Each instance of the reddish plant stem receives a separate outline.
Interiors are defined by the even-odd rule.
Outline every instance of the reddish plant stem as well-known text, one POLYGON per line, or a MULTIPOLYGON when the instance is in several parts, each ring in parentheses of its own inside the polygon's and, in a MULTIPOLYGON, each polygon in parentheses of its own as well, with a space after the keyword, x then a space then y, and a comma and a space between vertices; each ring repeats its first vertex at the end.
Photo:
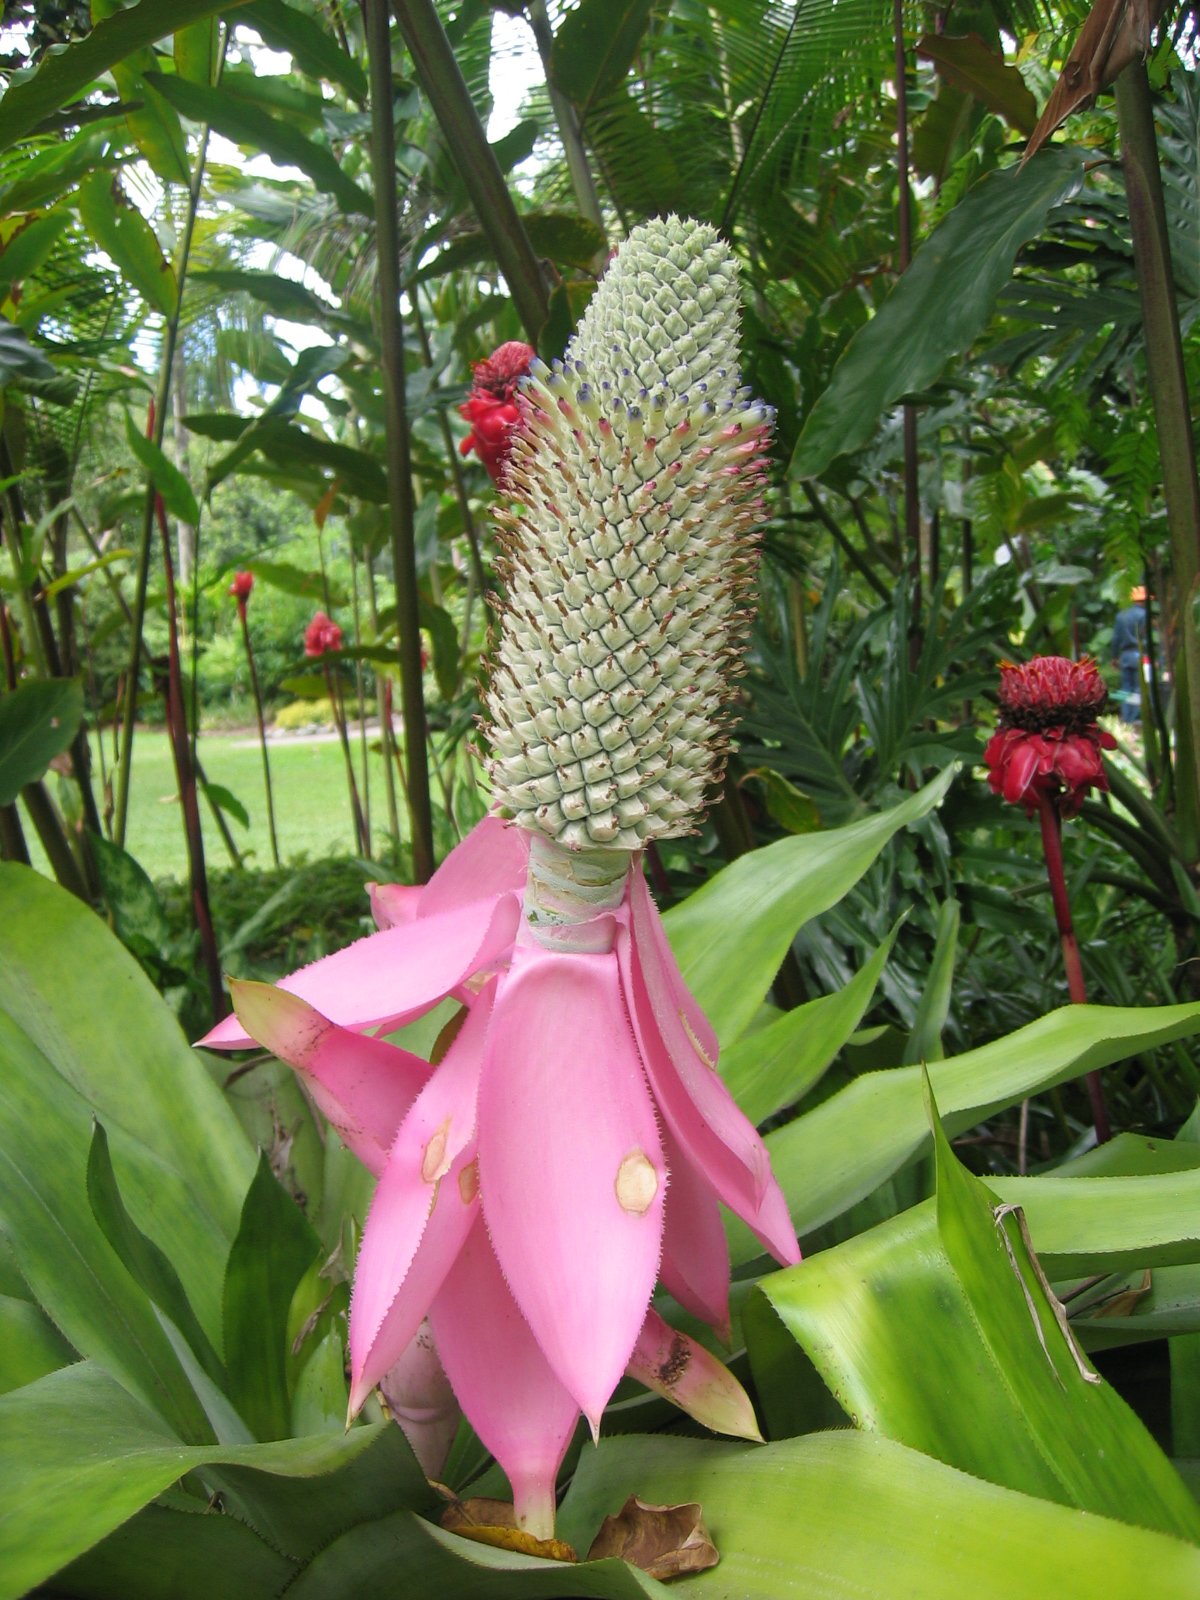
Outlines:
MULTIPOLYGON (((1087 996, 1079 948, 1074 930, 1065 878, 1061 839, 1061 818, 1056 800, 1040 790, 1037 797, 1043 846, 1056 921, 1058 927, 1070 999, 1074 1004, 1087 1004, 1087 996)), ((1099 1073, 1094 1069, 1085 1075, 1098 1144, 1106 1142, 1113 1136, 1099 1073)))
POLYGON ((255 706, 263 766, 265 791, 270 841, 274 866, 279 869, 281 863, 278 845, 271 776, 261 690, 248 625, 246 600, 239 599, 237 603, 255 706))
POLYGON ((339 688, 334 677, 328 654, 321 658, 332 710, 343 753, 352 815, 356 838, 356 847, 364 855, 369 856, 370 851, 354 768, 353 757, 350 746, 344 708, 339 688))

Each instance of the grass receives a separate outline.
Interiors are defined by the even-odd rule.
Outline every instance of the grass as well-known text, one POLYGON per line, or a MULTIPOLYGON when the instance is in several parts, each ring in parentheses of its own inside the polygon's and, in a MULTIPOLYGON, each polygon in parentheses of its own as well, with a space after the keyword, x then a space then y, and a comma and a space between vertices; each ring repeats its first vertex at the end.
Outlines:
MULTIPOLYGON (((271 744, 269 751, 281 858, 285 863, 356 854, 342 752, 336 739, 309 738, 271 744)), ((152 878, 182 878, 187 875, 182 816, 167 735, 159 730, 139 729, 136 736, 126 846, 152 878)), ((228 815, 231 832, 247 864, 266 869, 272 865, 260 751, 256 737, 244 732, 202 733, 199 743, 199 758, 210 783, 227 788, 249 813, 249 829, 228 815)), ((381 861, 389 858, 385 780, 379 754, 369 755, 373 854, 381 861)), ((206 859, 214 869, 232 864, 207 804, 201 800, 206 859)), ((26 821, 26 835, 37 866, 46 871, 32 827, 26 821)), ((99 798, 99 763, 93 768, 99 798)), ((402 795, 398 800, 404 827, 402 795)))

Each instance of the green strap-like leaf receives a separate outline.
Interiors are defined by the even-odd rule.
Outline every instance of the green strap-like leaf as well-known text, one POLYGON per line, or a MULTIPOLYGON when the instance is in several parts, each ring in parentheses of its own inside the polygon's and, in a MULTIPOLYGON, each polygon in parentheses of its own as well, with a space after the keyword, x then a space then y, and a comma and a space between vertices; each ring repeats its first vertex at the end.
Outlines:
POLYGON ((1015 166, 986 175, 932 232, 875 316, 852 338, 806 420, 791 463, 791 471, 801 477, 819 476, 835 457, 858 449, 869 440, 882 414, 904 396, 928 387, 952 357, 965 352, 980 333, 1004 284, 1008 281, 1018 249, 1041 232, 1051 210, 1074 194, 1082 181, 1085 151, 1059 145, 1043 151, 1024 168, 1015 166))
POLYGON ((208 124, 233 142, 259 149, 280 165, 299 167, 319 190, 333 196, 344 211, 351 215, 374 216, 373 199, 346 174, 331 151, 314 143, 287 122, 217 88, 212 88, 160 73, 146 73, 146 81, 159 91, 182 115, 195 122, 208 124))
POLYGON ((245 0, 142 0, 137 4, 121 10, 96 25, 85 37, 58 52, 48 52, 31 75, 12 85, 0 101, 0 151, 10 146, 80 93, 118 61, 205 18, 235 11, 245 0))
POLYGON ((76 679, 31 680, 0 698, 0 805, 13 804, 24 785, 42 778, 53 758, 67 749, 77 733, 83 714, 82 684, 76 679))
POLYGON ((297 68, 311 77, 323 78, 342 87, 360 104, 367 100, 367 77, 361 65, 338 46, 334 33, 315 18, 277 0, 253 0, 243 11, 242 18, 258 32, 268 46, 290 53, 297 68))
POLYGON ((147 473, 157 492, 161 495, 165 509, 180 521, 192 527, 199 525, 200 511, 191 488, 183 474, 154 441, 141 432, 127 413, 126 418, 126 440, 135 456, 147 473))
POLYGON ((736 1042, 761 1003, 799 927, 837 902, 868 868, 896 832, 919 821, 940 803, 956 773, 951 767, 901 804, 843 828, 783 839, 741 857, 665 916, 665 925, 685 979, 711 1021, 723 1046, 736 1042), (731 940, 738 959, 730 960, 731 940))

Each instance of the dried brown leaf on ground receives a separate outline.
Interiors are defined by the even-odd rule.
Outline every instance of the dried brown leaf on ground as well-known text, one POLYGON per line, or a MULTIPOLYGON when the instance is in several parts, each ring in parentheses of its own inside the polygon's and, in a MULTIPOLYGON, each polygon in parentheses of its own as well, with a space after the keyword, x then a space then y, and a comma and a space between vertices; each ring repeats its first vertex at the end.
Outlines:
POLYGON ((713 1567, 719 1560, 719 1554, 708 1533, 700 1505, 696 1503, 667 1506, 647 1504, 631 1494, 618 1514, 605 1518, 588 1553, 588 1560, 616 1557, 639 1567, 653 1577, 663 1581, 713 1567))

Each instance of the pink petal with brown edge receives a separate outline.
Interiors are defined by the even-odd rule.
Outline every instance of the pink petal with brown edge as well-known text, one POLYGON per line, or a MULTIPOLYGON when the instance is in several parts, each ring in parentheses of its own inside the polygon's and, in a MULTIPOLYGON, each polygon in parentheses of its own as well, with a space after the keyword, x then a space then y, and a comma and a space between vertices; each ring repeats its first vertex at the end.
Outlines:
POLYGON ((449 1051, 400 1126, 369 1211, 356 1265, 350 1309, 351 1414, 358 1410, 372 1389, 402 1356, 416 1334, 468 1234, 478 1210, 478 1184, 475 1170, 477 1093, 486 1045, 494 985, 490 985, 476 1002, 449 1051))
POLYGON ((518 945, 509 972, 501 978, 479 1101, 479 1157, 484 1209, 489 1234, 509 1286, 555 1373, 596 1429, 642 1326, 659 1264, 667 1174, 651 1099, 621 991, 617 961, 611 953, 564 954, 518 945))
POLYGON ((397 1129, 431 1074, 430 1064, 409 1052, 378 1039, 337 1026, 297 996, 272 985, 242 980, 229 980, 236 1016, 251 1037, 298 1072, 322 1113, 359 1160, 376 1176, 382 1172, 397 1129))
MULTIPOLYGON (((520 922, 520 900, 514 894, 489 905, 482 901, 472 908, 421 918, 414 923, 377 932, 282 979, 277 987, 299 996, 333 1022, 353 1029, 394 1028, 422 1014, 472 975, 501 962, 507 955, 520 922)), ((206 1048, 239 1049, 253 1042, 234 1017, 223 1020, 198 1043, 206 1048)))
POLYGON ((431 1321, 439 1352, 460 1404, 482 1442, 501 1465, 513 1490, 516 1526, 542 1540, 553 1537, 556 1477, 579 1419, 579 1406, 555 1376, 505 1282, 481 1217, 478 1218, 432 1306, 431 1321))
POLYGON ((762 1443, 762 1439, 751 1402, 743 1386, 721 1361, 688 1335, 671 1327, 654 1309, 649 1310, 627 1369, 628 1375, 665 1398, 712 1431, 762 1443))

